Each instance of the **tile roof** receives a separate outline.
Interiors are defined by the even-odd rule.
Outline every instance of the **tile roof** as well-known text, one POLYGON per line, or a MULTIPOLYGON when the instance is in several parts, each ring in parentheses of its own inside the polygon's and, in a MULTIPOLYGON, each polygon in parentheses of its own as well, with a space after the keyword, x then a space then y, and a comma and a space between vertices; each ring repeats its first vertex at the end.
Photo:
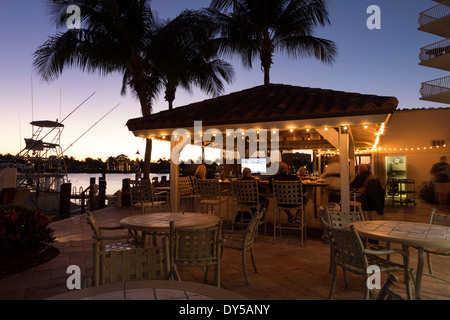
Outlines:
POLYGON ((330 90, 279 84, 271 84, 256 87, 176 108, 172 110, 163 111, 149 116, 128 120, 127 125, 130 131, 154 129, 193 127, 194 121, 202 121, 204 126, 234 124, 295 120, 312 119, 393 113, 398 105, 398 100, 394 97, 388 97, 330 90))

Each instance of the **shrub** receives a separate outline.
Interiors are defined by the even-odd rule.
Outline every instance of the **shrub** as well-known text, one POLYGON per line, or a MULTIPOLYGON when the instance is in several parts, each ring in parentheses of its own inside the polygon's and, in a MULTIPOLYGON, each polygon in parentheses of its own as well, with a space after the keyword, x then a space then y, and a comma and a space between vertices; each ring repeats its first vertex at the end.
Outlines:
POLYGON ((49 227, 50 219, 47 215, 43 214, 39 209, 29 209, 23 206, 11 205, 0 206, 0 255, 6 256, 23 255, 39 250, 54 242, 55 238, 53 235, 54 231, 49 227))
POLYGON ((427 202, 427 203, 434 204, 435 201, 434 196, 435 198, 434 191, 434 182, 431 180, 427 182, 423 182, 421 186, 419 186, 418 190, 418 194, 419 198, 427 202))

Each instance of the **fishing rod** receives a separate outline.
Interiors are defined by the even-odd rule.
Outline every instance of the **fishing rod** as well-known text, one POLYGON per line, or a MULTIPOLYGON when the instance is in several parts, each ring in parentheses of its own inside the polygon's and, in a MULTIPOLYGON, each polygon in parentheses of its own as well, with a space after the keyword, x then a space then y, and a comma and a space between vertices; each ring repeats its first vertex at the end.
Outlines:
POLYGON ((71 147, 80 139, 96 125, 107 116, 115 109, 121 104, 121 102, 119 103, 107 113, 95 123, 79 137, 63 151, 62 151, 61 155, 62 155, 71 147))
POLYGON ((93 96, 96 92, 96 91, 93 93, 87 98, 76 108, 70 113, 62 120, 58 123, 62 123, 65 120, 70 116, 78 109, 93 96))
MULTIPOLYGON (((60 124, 66 120, 69 117, 77 110, 83 105, 91 98, 96 94, 96 91, 89 96, 81 103, 71 112, 62 120, 58 123, 60 124)), ((49 132, 42 137, 39 141, 35 141, 33 145, 29 148, 26 147, 19 152, 16 156, 17 157, 23 152, 28 149, 32 149, 38 145, 40 141, 44 141, 42 140, 49 135, 57 126, 55 125, 49 132)), ((34 134, 34 129, 33 131, 33 136, 34 134)))

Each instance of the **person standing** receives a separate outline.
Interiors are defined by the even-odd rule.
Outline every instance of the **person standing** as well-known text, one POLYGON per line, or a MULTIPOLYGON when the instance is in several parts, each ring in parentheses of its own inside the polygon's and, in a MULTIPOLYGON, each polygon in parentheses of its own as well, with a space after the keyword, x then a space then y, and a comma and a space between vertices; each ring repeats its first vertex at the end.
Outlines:
POLYGON ((335 155, 331 160, 326 167, 322 176, 326 181, 328 185, 327 187, 328 193, 328 203, 335 203, 339 204, 341 200, 340 165, 340 159, 338 155, 335 155))
POLYGON ((435 178, 435 195, 436 199, 439 204, 441 210, 445 210, 447 203, 448 196, 450 191, 450 177, 449 179, 450 171, 450 166, 447 162, 446 156, 440 156, 440 162, 434 164, 430 172, 435 178))

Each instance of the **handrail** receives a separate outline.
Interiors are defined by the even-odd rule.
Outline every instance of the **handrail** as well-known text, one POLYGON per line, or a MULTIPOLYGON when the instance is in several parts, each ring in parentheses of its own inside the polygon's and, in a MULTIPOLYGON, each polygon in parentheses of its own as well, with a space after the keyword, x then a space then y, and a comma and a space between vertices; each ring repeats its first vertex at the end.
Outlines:
POLYGON ((420 54, 419 53, 419 58, 422 63, 440 56, 450 54, 450 39, 445 39, 440 41, 422 48, 420 54))
POLYGON ((419 26, 423 26, 440 19, 449 15, 450 15, 450 0, 447 0, 435 6, 420 13, 419 22, 419 26))
POLYGON ((96 190, 95 185, 91 185, 84 190, 80 186, 80 193, 78 194, 71 194, 71 199, 78 199, 81 201, 80 206, 81 214, 85 213, 86 201, 86 199, 89 199, 89 208, 92 212, 95 208, 95 196, 96 190), (89 191, 89 194, 86 193, 89 191))
POLYGON ((420 92, 423 98, 437 95, 450 92, 450 76, 449 76, 441 78, 422 83, 422 88, 421 86, 420 92))

